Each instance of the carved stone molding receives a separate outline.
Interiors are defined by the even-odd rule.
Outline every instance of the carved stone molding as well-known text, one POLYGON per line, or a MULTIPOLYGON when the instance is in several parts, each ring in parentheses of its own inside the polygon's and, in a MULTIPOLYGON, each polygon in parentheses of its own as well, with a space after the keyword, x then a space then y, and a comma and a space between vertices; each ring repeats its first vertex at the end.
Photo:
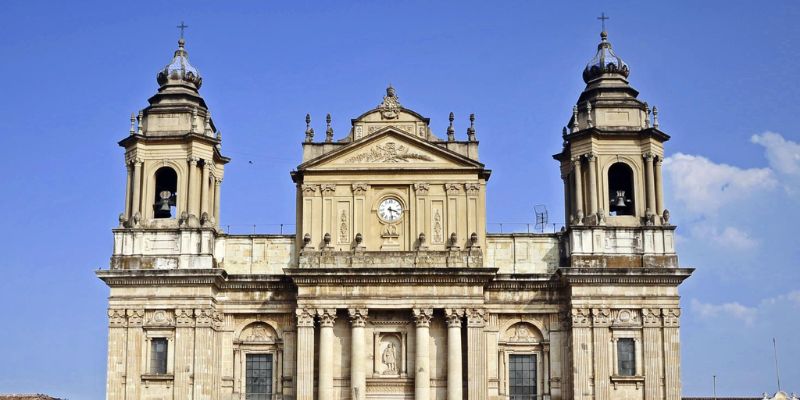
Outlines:
POLYGON ((144 309, 126 309, 126 314, 128 321, 128 327, 139 327, 143 325, 144 315, 144 309))
POLYGON ((301 187, 302 195, 305 197, 310 196, 314 196, 319 186, 315 185, 303 184, 301 187))
POLYGON ((462 185, 453 183, 448 183, 446 184, 445 185, 445 189, 448 195, 455 195, 460 193, 462 188, 462 185))
POLYGON ((595 154, 591 152, 587 153, 584 156, 588 162, 592 162, 596 161, 597 158, 595 154))
POLYGON ((646 152, 642 155, 644 160, 650 162, 655 157, 653 152, 646 152))
POLYGON ((616 312, 614 320, 613 325, 618 326, 639 326, 639 318, 637 310, 625 309, 621 309, 616 312))
POLYGON ((174 326, 175 324, 171 311, 163 310, 155 310, 150 316, 145 323, 145 325, 150 326, 174 326))
POLYGON ((644 327, 657 327, 661 325, 661 309, 655 308, 642 308, 642 319, 644 327))
POLYGON ((417 183, 413 185, 413 187, 417 195, 427 195, 429 190, 430 185, 427 183, 417 183))
POLYGON ((360 196, 365 194, 369 188, 369 185, 365 183, 355 183, 351 185, 352 189, 353 195, 360 196))
POLYGON ((467 308, 466 311, 467 323, 468 327, 485 327, 487 320, 487 315, 486 310, 478 308, 467 308))
POLYGON ((189 162, 191 166, 195 166, 199 162, 200 158, 196 156, 190 156, 188 157, 187 158, 188 163, 189 162))
POLYGON ((126 327, 127 325, 126 310, 122 309, 108 309, 107 313, 109 320, 109 327, 126 327))
POLYGON ((445 309, 445 316, 446 322, 448 327, 462 327, 462 318, 465 313, 463 309, 445 309))
POLYGON ((368 314, 368 309, 364 308, 352 308, 348 310, 348 314, 350 318, 350 321, 353 327, 365 327, 368 314))
POLYGON ((601 308, 599 309, 592 309, 592 315, 593 325, 597 327, 606 327, 610 326, 612 320, 611 317, 611 310, 607 308, 601 308))
POLYGON ((467 195, 471 196, 475 196, 479 194, 480 190, 480 184, 478 183, 465 183, 465 188, 467 195))
POLYGON ((407 146, 387 141, 384 145, 374 145, 370 150, 350 157, 347 161, 349 163, 395 163, 415 161, 434 161, 434 159, 427 154, 412 152, 407 146))
POLYGON ((321 192, 323 196, 327 196, 334 195, 336 190, 336 185, 334 184, 323 184, 321 185, 320 186, 321 192))
POLYGON ((310 310, 304 309, 296 309, 295 312, 297 319, 297 327, 314 327, 314 316, 310 310))
POLYGON ((336 317, 336 309, 317 309, 316 312, 320 322, 320 327, 333 327, 336 317))
POLYGON ((665 327, 679 327, 679 319, 682 311, 678 308, 662 308, 663 322, 665 327))
POLYGON ((588 308, 575 308, 570 310, 571 325, 574 327, 590 327, 590 312, 588 308))
POLYGON ((176 309, 175 312, 176 325, 180 327, 194 326, 193 309, 176 309))
POLYGON ((430 322, 433 316, 433 308, 414 308, 412 311, 412 315, 414 320, 417 327, 430 327, 430 322))

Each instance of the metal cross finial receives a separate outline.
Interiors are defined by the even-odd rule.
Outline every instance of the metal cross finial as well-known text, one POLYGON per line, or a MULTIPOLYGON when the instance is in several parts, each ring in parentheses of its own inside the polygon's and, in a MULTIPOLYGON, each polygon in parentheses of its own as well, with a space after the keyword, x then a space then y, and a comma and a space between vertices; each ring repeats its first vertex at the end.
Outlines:
POLYGON ((605 21, 611 18, 605 16, 604 12, 602 12, 600 17, 597 17, 598 20, 601 20, 602 30, 604 32, 606 31, 605 26, 605 21))
POLYGON ((180 38, 183 39, 184 37, 184 32, 185 28, 188 28, 188 25, 185 25, 184 21, 181 21, 181 24, 175 27, 180 29, 180 38))

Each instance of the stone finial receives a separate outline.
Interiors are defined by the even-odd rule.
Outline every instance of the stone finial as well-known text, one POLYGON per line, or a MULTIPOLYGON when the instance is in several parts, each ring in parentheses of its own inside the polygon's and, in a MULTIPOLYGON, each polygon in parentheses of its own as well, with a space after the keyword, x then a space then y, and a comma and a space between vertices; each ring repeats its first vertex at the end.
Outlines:
POLYGON ((323 237, 323 241, 325 245, 325 247, 330 247, 331 243, 331 237, 330 233, 325 233, 323 237))
POLYGON ((211 112, 207 110, 205 115, 204 122, 204 134, 208 136, 212 136, 213 138, 213 134, 210 123, 211 116, 211 112))
POLYGON ((137 134, 139 135, 143 135, 143 111, 140 110, 137 117, 137 134))
POLYGON ((306 114, 305 120, 306 124, 305 137, 305 143, 309 143, 313 142, 314 134, 314 130, 310 127, 311 122, 311 118, 310 114, 306 114))
POLYGON ((304 248, 308 246, 309 245, 311 241, 311 237, 310 233, 305 233, 303 237, 303 246, 304 248))
POLYGON ((326 116, 326 122, 327 126, 326 131, 326 139, 325 141, 330 144, 333 140, 333 136, 334 132, 331 126, 331 116, 329 112, 326 116))
POLYGON ((449 238, 447 246, 448 250, 459 250, 460 248, 457 241, 457 236, 455 232, 452 232, 449 238))
POLYGON ((653 127, 657 129, 659 128, 658 114, 658 110, 656 106, 653 106, 652 110, 653 116, 653 127))
POLYGON ((651 124, 650 123, 650 115, 651 111, 648 103, 646 102, 644 103, 645 109, 645 128, 650 128, 651 124))
POLYGON ((572 119, 571 132, 574 133, 578 131, 579 130, 578 119, 578 106, 574 104, 573 109, 573 114, 572 119))
POLYGON ((588 100, 586 103, 587 115, 587 119, 586 117, 587 122, 587 126, 590 128, 594 127, 593 123, 592 112, 592 106, 591 104, 588 100))
POLYGON ((136 117, 134 113, 132 111, 130 118, 130 129, 129 133, 130 135, 134 135, 136 133, 135 126, 136 117))
POLYGON ((478 245, 478 236, 476 232, 474 232, 470 235, 469 242, 469 247, 472 248, 477 248, 481 247, 478 245))
POLYGON ((472 142, 476 141, 476 134, 474 126, 475 116, 474 112, 469 115, 470 125, 468 129, 467 128, 468 141, 472 142))
POLYGON ((454 118, 454 113, 450 111, 449 118, 449 125, 447 129, 447 140, 450 141, 454 141, 455 139, 455 132, 453 124, 454 118))
POLYGON ((568 144, 567 138, 568 132, 568 130, 566 126, 565 125, 562 129, 562 147, 566 148, 568 144))

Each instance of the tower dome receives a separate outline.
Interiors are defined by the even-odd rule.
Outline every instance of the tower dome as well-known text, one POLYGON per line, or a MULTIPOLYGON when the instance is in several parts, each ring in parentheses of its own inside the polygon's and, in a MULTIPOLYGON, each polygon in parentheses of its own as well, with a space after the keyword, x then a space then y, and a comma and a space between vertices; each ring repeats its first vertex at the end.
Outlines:
POLYGON ((170 84, 189 84, 198 90, 202 84, 202 79, 198 70, 189 63, 188 57, 188 53, 185 49, 185 41, 182 37, 178 42, 178 48, 175 52, 172 61, 157 73, 157 82, 162 86, 170 84))
POLYGON ((586 66, 583 72, 583 78, 586 83, 605 74, 619 74, 626 78, 629 76, 629 67, 620 57, 616 55, 612 49, 611 43, 607 40, 608 36, 606 31, 601 31, 601 41, 598 45, 597 52, 593 58, 586 66))

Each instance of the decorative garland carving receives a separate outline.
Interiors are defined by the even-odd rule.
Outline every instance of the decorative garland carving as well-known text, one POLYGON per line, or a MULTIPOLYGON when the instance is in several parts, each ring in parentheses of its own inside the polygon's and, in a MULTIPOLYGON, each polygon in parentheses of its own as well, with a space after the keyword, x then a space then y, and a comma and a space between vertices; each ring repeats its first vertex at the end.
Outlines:
POLYGON ((607 308, 603 308, 599 309, 592 309, 592 317, 594 326, 601 327, 606 327, 610 325, 611 321, 611 310, 607 308))
POLYGON ((383 145, 375 145, 367 152, 350 157, 346 162, 353 163, 394 163, 414 161, 435 161, 430 156, 420 153, 412 153, 408 147, 401 144, 399 145, 393 142, 388 142, 383 145))
POLYGON ((465 186, 466 191, 469 196, 477 196, 480 190, 480 184, 478 183, 466 183, 465 186))
POLYGON ((413 187, 417 195, 427 195, 429 190, 430 185, 427 183, 417 183, 413 185, 413 187))
POLYGON ((355 183, 351 185, 352 189, 353 195, 364 195, 369 188, 369 185, 365 183, 355 183))
POLYGON ((570 311, 571 323, 573 327, 589 327, 590 325, 589 313, 589 309, 585 308, 576 308, 571 310, 570 311))
POLYGON ((318 185, 303 184, 301 187, 302 194, 304 197, 311 196, 315 195, 318 188, 318 185))
POLYGON ((123 327, 127 326, 126 310, 122 309, 108 309, 107 314, 109 318, 109 327, 123 327))
POLYGON ((433 239, 434 243, 443 243, 443 232, 440 211, 437 209, 434 216, 434 222, 433 231, 434 235, 433 239))
POLYGON ((662 311, 664 326, 673 327, 679 327, 679 318, 681 314, 681 310, 678 308, 667 308, 660 310, 662 311))
POLYGON ((334 184, 324 184, 320 185, 322 196, 327 196, 335 194, 336 189, 336 185, 334 184))
POLYGON ((642 315, 643 325, 649 327, 660 326, 661 322, 661 310, 657 308, 642 308, 642 315))
POLYGON ((445 188, 448 195, 454 195, 460 193, 462 188, 462 185, 453 183, 447 183, 449 184, 445 184, 445 188))
POLYGON ((339 243, 347 243, 349 240, 349 228, 348 217, 346 211, 342 210, 340 217, 339 241, 339 243))
POLYGON ((144 310, 140 309, 126 309, 126 315, 128 319, 128 327, 139 327, 143 325, 144 314, 144 310))
POLYGON ((192 326, 194 322, 193 315, 193 309, 176 309, 175 311, 176 321, 176 325, 180 327, 192 326))

